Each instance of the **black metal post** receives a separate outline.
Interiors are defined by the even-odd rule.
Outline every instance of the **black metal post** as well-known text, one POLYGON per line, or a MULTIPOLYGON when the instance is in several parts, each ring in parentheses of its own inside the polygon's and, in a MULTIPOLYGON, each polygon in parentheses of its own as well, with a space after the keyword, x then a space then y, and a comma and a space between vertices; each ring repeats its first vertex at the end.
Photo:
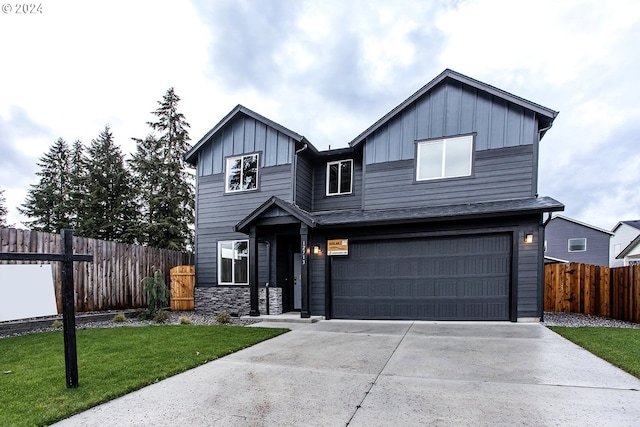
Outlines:
POLYGON ((249 277, 250 299, 250 316, 260 316, 259 308, 258 267, 258 246, 257 231, 255 226, 251 226, 249 237, 249 277))
POLYGON ((74 302, 75 300, 74 291, 73 268, 73 234, 71 230, 66 229, 61 231, 62 263, 61 261, 62 273, 62 285, 61 294, 62 298, 63 318, 64 349, 65 355, 66 384, 67 388, 78 388, 78 374, 77 357, 74 302))
POLYGON ((307 224, 301 224, 300 228, 301 250, 301 285, 302 297, 301 318, 310 318, 310 307, 309 276, 309 254, 310 254, 308 237, 309 237, 307 224))

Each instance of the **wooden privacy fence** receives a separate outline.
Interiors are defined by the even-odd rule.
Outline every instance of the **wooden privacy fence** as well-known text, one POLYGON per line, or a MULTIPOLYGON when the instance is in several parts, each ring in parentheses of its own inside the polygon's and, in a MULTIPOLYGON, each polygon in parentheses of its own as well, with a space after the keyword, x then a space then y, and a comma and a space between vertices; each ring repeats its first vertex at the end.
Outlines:
MULTIPOLYGON (((147 276, 151 276, 153 266, 162 271, 166 284, 170 283, 170 269, 178 265, 191 264, 191 254, 161 249, 73 236, 74 254, 93 255, 93 262, 75 263, 73 267, 75 287, 75 312, 83 312, 126 309, 147 307, 142 279, 147 276)), ((28 252, 35 253, 60 253, 60 235, 12 228, 0 228, 0 253, 28 252)), ((58 313, 62 313, 61 283, 62 279, 59 263, 52 263, 53 277, 58 313)), ((1 264, 38 264, 38 261, 0 261, 1 264)))
POLYGON ((551 264, 545 266, 544 285, 545 298, 544 305, 544 311, 569 312, 589 314, 640 323, 640 265, 613 268, 584 264, 572 263, 568 264, 551 264))
POLYGON ((184 266, 177 266, 171 269, 170 274, 171 286, 171 294, 170 303, 172 311, 185 310, 189 311, 194 310, 194 296, 195 274, 195 267, 191 265, 186 265, 184 266))

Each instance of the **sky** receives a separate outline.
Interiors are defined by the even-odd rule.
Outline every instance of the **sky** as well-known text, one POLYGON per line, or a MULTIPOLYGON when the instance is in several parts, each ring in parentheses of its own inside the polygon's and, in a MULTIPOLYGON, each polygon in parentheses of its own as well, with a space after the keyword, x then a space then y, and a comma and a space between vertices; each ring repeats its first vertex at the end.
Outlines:
POLYGON ((108 125, 125 155, 135 151, 134 138, 143 138, 150 132, 147 124, 167 89, 173 86, 180 99, 179 110, 190 124, 191 143, 195 143, 239 103, 304 136, 320 150, 344 147, 356 136, 447 68, 560 112, 540 146, 538 194, 555 198, 566 205, 563 215, 609 230, 619 221, 640 218, 640 1, 540 0, 533 1, 493 0, 367 1, 327 0, 103 1, 43 0, 35 13, 17 13, 16 3, 4 3, 0 14, 0 189, 4 189, 9 223, 22 228, 24 219, 17 210, 31 185, 37 183, 38 161, 57 138, 89 144, 108 125))

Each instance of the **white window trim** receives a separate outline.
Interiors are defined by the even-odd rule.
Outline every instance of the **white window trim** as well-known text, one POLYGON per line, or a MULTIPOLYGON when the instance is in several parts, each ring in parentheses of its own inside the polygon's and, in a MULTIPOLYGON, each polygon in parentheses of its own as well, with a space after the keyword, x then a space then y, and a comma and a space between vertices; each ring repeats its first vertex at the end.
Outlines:
MULTIPOLYGON (((254 191, 258 190, 259 183, 259 179, 260 159, 259 153, 251 153, 237 156, 227 157, 225 165, 225 193, 236 193, 243 192, 254 191), (229 166, 230 162, 250 156, 255 156, 257 165, 256 172, 256 183, 255 188, 247 189, 243 189, 233 190, 229 189, 229 166)), ((242 184, 244 176, 244 167, 241 172, 240 181, 242 184)), ((241 160, 241 164, 243 163, 241 160)))
POLYGON ((416 181, 424 181, 444 179, 455 178, 470 176, 473 168, 474 136, 472 135, 451 137, 434 140, 421 141, 417 143, 416 158, 416 181), (458 139, 470 139, 471 141, 469 153, 469 166, 468 173, 457 175, 445 176, 445 166, 447 141, 456 140, 458 139), (443 150, 441 162, 441 169, 440 176, 436 177, 420 178, 420 155, 421 147, 435 143, 443 143, 443 150))
POLYGON ((354 163, 352 159, 345 159, 337 161, 327 162, 326 171, 326 181, 325 186, 326 190, 325 192, 326 196, 330 196, 347 195, 353 193, 353 182, 354 178, 353 175, 354 163), (348 192, 340 192, 341 184, 340 164, 345 162, 350 162, 350 178, 351 176, 350 184, 350 188, 348 192), (330 176, 329 172, 330 166, 338 163, 338 192, 334 193, 329 193, 329 182, 330 176))
POLYGON ((586 252, 587 250, 587 238, 572 238, 568 239, 568 252, 586 252), (572 250, 571 247, 571 241, 574 240, 584 240, 584 249, 578 250, 572 250))
MULTIPOLYGON (((248 279, 246 283, 236 283, 235 281, 229 282, 223 282, 222 277, 221 258, 222 254, 221 245, 227 243, 231 243, 232 247, 239 242, 247 242, 247 248, 249 244, 248 239, 239 239, 237 240, 230 240, 218 241, 217 250, 217 268, 218 284, 220 285, 249 286, 248 279)), ((248 253, 247 258, 247 279, 249 276, 249 259, 250 255, 248 253)), ((235 265, 236 264, 232 263, 232 278, 235 278, 235 265)))

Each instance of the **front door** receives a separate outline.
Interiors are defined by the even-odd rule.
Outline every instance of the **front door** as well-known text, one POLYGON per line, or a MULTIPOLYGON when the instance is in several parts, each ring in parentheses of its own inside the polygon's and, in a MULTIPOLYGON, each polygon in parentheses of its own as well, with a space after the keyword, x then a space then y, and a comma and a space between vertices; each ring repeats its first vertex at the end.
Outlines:
POLYGON ((294 310, 301 310, 302 305, 302 301, 301 270, 301 253, 294 253, 293 256, 293 306, 294 310))

